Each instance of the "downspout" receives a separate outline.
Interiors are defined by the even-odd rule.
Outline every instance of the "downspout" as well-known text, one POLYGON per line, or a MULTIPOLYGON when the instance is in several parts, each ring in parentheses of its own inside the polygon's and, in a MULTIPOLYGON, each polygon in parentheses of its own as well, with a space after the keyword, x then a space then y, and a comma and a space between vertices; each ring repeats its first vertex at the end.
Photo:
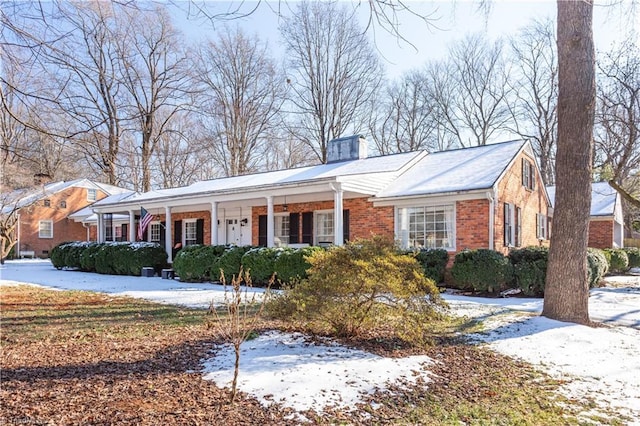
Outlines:
POLYGON ((495 187, 491 190, 486 193, 486 198, 490 201, 489 207, 490 211, 489 212, 489 249, 494 251, 495 229, 495 204, 498 197, 498 191, 495 187))
POLYGON ((89 242, 90 242, 90 225, 84 222, 82 222, 83 227, 85 227, 86 231, 86 241, 89 242))

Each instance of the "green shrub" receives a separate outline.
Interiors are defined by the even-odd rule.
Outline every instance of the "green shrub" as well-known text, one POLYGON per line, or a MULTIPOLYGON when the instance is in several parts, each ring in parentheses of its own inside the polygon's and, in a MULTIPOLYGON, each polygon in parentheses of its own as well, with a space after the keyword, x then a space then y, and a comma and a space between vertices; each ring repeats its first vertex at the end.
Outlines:
POLYGON ((96 254, 101 250, 102 244, 94 242, 88 244, 84 251, 81 253, 80 258, 81 270, 89 272, 96 272, 95 259, 96 254))
POLYGON ((259 247, 250 249, 242 256, 241 263, 243 268, 251 277, 254 283, 259 284, 263 284, 268 283, 275 272, 275 265, 276 259, 283 248, 275 248, 259 247))
POLYGON ((239 273, 243 255, 253 247, 245 246, 228 246, 223 253, 213 264, 211 270, 211 276, 212 280, 218 280, 223 272, 228 282, 230 280, 239 273))
POLYGON ((512 266, 513 278, 513 285, 521 290, 523 295, 539 297, 543 296, 546 277, 548 258, 548 247, 543 247, 532 246, 519 249, 515 249, 510 252, 508 257, 512 266))
POLYGON ((590 288, 598 287, 600 282, 608 271, 609 263, 604 251, 596 248, 589 248, 587 254, 588 278, 590 288))
POLYGON ((629 259, 627 253, 622 249, 605 249, 606 256, 609 263, 609 272, 614 273, 621 273, 626 272, 629 268, 629 259))
POLYGON ((312 265, 307 261, 307 257, 312 256, 314 252, 324 250, 323 248, 315 246, 316 247, 307 247, 296 249, 286 248, 280 252, 275 262, 275 269, 277 276, 277 281, 281 284, 292 284, 308 277, 307 271, 312 265))
POLYGON ((191 245, 183 248, 178 252, 173 262, 173 267, 175 274, 179 277, 181 281, 194 282, 199 282, 208 281, 213 279, 217 280, 218 276, 212 277, 211 274, 212 267, 218 259, 224 252, 227 246, 191 245))
POLYGON ((100 245, 94 256, 96 272, 103 274, 126 275, 140 276, 142 267, 152 267, 158 272, 167 265, 167 255, 164 249, 158 243, 136 242, 108 242, 100 245))
POLYGON ((437 283, 443 283, 446 268, 449 258, 449 253, 444 249, 422 249, 414 255, 423 268, 425 276, 433 280, 437 283))
POLYGON ((454 264, 451 270, 451 274, 455 284, 459 289, 495 293, 505 289, 512 276, 511 266, 509 260, 500 253, 492 250, 484 249, 478 249, 474 250, 466 250, 456 254, 454 264))
POLYGON ((445 306, 433 281, 425 277, 420 265, 413 256, 399 254, 392 243, 379 237, 366 240, 356 240, 343 246, 333 247, 326 251, 315 251, 307 259, 311 265, 308 278, 276 295, 267 305, 268 312, 279 318, 302 322, 310 332, 329 333, 345 337, 356 337, 378 330, 392 331, 396 336, 415 344, 423 343, 424 334, 429 325, 429 320, 439 316, 440 308, 445 306))
POLYGON ((66 254, 69 249, 70 251, 70 246, 73 242, 63 242, 54 247, 53 248, 50 253, 50 259, 53 265, 57 269, 61 269, 67 266, 66 261, 66 254))
POLYGON ((628 267, 631 268, 640 268, 640 248, 634 247, 625 247, 623 250, 625 251, 628 257, 628 267))

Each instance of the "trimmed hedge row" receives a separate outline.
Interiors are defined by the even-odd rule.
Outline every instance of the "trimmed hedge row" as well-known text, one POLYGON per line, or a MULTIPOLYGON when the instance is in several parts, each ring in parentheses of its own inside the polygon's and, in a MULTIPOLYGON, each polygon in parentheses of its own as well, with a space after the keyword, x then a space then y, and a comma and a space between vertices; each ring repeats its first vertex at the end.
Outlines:
POLYGON ((59 269, 65 268, 82 270, 89 272, 97 272, 103 274, 126 275, 140 276, 143 267, 152 267, 158 272, 167 265, 167 254, 159 244, 142 242, 131 243, 127 242, 108 242, 104 243, 86 242, 65 242, 53 248, 50 256, 53 266, 59 269))
MULTIPOLYGON (((519 249, 512 250, 509 255, 505 256, 498 252, 486 249, 468 250, 457 253, 451 272, 454 287, 463 290, 468 290, 491 293, 496 293, 511 288, 518 288, 524 296, 540 297, 544 295, 544 290, 548 259, 548 247, 526 247, 519 249)), ((604 250, 589 248, 587 256, 589 288, 597 287, 604 275, 609 271, 609 262, 604 250)))

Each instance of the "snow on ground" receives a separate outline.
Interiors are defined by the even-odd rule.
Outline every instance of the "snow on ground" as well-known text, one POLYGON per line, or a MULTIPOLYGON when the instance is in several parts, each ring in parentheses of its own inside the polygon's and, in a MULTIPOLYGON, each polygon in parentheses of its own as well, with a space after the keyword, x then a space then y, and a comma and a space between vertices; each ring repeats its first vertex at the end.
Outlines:
MULTIPOLYGON (((591 318, 606 325, 595 328, 550 320, 538 315, 542 308, 542 299, 504 298, 497 299, 445 294, 453 313, 483 321, 484 331, 470 336, 476 341, 504 354, 524 360, 566 382, 560 389, 569 397, 590 398, 636 420, 630 423, 640 426, 640 276, 607 277, 610 286, 591 290, 589 305, 591 318)), ((361 396, 385 387, 386 383, 415 380, 415 371, 428 383, 428 366, 432 361, 426 357, 411 357, 393 360, 336 345, 328 341, 324 344, 308 342, 302 335, 272 332, 243 343, 239 389, 255 396, 266 405, 276 402, 286 403, 296 410, 312 409, 320 411, 329 406, 352 407, 361 396)), ((208 284, 191 284, 157 278, 114 276, 55 270, 48 261, 8 261, 0 270, 0 286, 18 282, 35 284, 58 289, 88 290, 135 297, 153 301, 206 309, 211 302, 220 303, 225 299, 223 286, 208 284)), ((233 366, 231 347, 215 347, 209 360, 204 360, 205 377, 225 387, 231 382, 233 366)))

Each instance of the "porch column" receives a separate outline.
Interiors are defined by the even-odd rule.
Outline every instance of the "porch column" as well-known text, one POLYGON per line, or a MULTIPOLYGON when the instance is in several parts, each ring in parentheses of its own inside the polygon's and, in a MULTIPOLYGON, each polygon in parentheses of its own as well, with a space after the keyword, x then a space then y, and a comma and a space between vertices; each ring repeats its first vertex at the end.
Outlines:
POLYGON ((172 224, 171 213, 171 208, 167 206, 165 208, 165 249, 167 253, 169 263, 172 263, 173 259, 172 258, 172 250, 173 246, 172 241, 172 235, 171 228, 172 224))
POLYGON ((267 199, 267 247, 274 247, 275 244, 274 239, 274 215, 273 200, 273 196, 268 196, 267 199))
POLYGON ((137 232, 135 224, 135 215, 133 210, 129 210, 129 227, 128 232, 129 230, 128 241, 131 242, 135 242, 136 240, 136 236, 137 232))
POLYGON ((334 244, 337 246, 341 246, 344 244, 343 219, 343 190, 340 184, 338 183, 331 186, 334 191, 334 244))
POLYGON ((218 239, 219 241, 218 234, 218 202, 213 201, 215 202, 211 202, 211 245, 218 245, 218 239))
POLYGON ((409 230, 408 221, 408 210, 409 209, 405 208, 398 209, 399 215, 399 234, 398 236, 401 242, 401 247, 405 249, 409 248, 409 235, 408 228, 409 230))
POLYGON ((105 234, 104 229, 104 223, 103 214, 101 213, 97 213, 97 242, 99 243, 103 243, 105 234))

